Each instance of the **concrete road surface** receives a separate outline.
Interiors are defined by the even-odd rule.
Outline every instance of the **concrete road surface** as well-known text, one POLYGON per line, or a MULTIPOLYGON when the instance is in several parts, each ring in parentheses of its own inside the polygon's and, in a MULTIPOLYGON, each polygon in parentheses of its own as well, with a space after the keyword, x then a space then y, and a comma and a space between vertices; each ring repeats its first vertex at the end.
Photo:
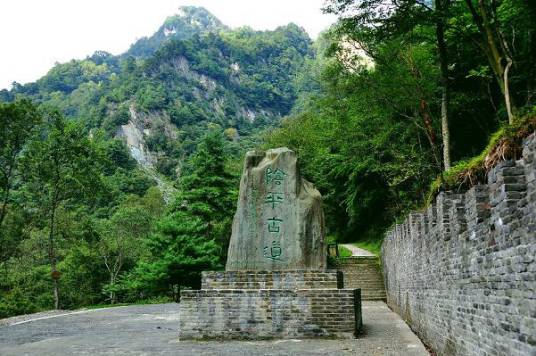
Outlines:
POLYGON ((0 355, 138 355, 231 355, 235 356, 260 355, 428 355, 423 345, 398 315, 389 310, 384 302, 363 302, 364 333, 359 339, 339 340, 293 340, 208 342, 182 341, 178 339, 179 311, 179 304, 140 305, 63 313, 41 314, 19 318, 3 320, 4 326, 0 326, 0 355))

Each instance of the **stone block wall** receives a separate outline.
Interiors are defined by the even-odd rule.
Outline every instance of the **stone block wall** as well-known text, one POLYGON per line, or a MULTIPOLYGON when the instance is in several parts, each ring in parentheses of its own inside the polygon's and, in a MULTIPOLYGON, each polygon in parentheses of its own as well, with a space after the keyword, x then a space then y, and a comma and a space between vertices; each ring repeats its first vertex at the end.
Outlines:
POLYGON ((216 272, 212 271, 208 271, 202 272, 202 289, 306 289, 310 288, 321 289, 337 289, 338 285, 337 270, 320 271, 310 270, 297 270, 295 271, 220 271, 216 272))
POLYGON ((534 134, 525 141, 522 159, 515 161, 506 161, 495 167, 488 175, 488 184, 476 186, 463 194, 441 193, 432 206, 422 213, 413 213, 401 224, 397 225, 387 234, 382 247, 382 262, 388 305, 405 319, 416 333, 439 355, 536 355, 536 151, 536 138, 534 134))
POLYGON ((356 320, 361 324, 360 296, 358 291, 343 289, 311 289, 289 290, 274 289, 254 290, 235 289, 221 290, 220 289, 181 291, 180 339, 255 339, 325 337, 351 337, 356 329, 356 320))

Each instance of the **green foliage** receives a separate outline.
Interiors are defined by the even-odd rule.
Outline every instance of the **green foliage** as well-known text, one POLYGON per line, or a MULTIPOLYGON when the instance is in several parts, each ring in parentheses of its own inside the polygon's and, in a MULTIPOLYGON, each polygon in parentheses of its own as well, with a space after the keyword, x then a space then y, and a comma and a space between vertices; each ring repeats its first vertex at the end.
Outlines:
POLYGON ((187 287, 199 287, 201 271, 221 268, 225 258, 230 232, 231 218, 229 212, 233 209, 236 193, 233 188, 233 178, 225 169, 226 156, 223 136, 219 131, 213 130, 206 135, 187 164, 179 185, 179 192, 174 203, 166 215, 158 221, 154 233, 147 238, 146 245, 149 252, 147 259, 139 263, 135 270, 121 282, 125 293, 144 295, 167 294, 176 299, 179 288, 187 287))
MULTIPOLYGON (((102 186, 98 153, 93 143, 84 132, 79 124, 75 122, 66 122, 58 112, 49 112, 41 135, 29 143, 25 151, 23 162, 26 187, 25 191, 30 199, 27 203, 41 222, 36 228, 38 235, 42 235, 42 242, 47 254, 52 274, 58 274, 58 246, 62 246, 60 241, 66 237, 61 218, 75 211, 74 204, 82 201, 90 205, 102 186)), ((58 287, 58 278, 54 278, 53 284, 55 308, 59 308, 60 302, 58 287)))
MULTIPOLYGON (((310 73, 302 76, 298 82, 313 89, 313 93, 302 92, 292 116, 283 122, 282 128, 273 131, 266 139, 266 146, 287 146, 298 151, 305 175, 317 185, 324 197, 329 232, 344 240, 380 241, 386 228, 399 217, 426 200, 429 182, 442 171, 441 122, 442 87, 438 41, 438 24, 443 23, 447 57, 448 101, 448 122, 450 129, 451 156, 454 161, 465 161, 443 175, 443 181, 437 180, 433 189, 456 187, 481 178, 485 174, 484 161, 497 162, 497 157, 505 158, 503 151, 512 146, 501 141, 502 154, 484 154, 472 160, 466 159, 482 151, 491 135, 506 118, 500 80, 496 82, 487 57, 475 40, 480 35, 465 2, 442 1, 443 12, 422 2, 399 1, 386 11, 382 0, 331 0, 325 9, 340 16, 339 22, 318 42, 318 49, 326 49, 306 64, 310 73)), ((534 24, 525 21, 535 9, 526 2, 497 1, 497 20, 494 24, 508 46, 515 48, 513 34, 518 31, 523 33, 520 48, 511 52, 515 63, 524 63, 515 69, 520 75, 510 79, 511 94, 519 115, 534 104, 534 60, 534 24), (513 19, 519 14, 521 21, 514 23, 513 19)))
POLYGON ((98 248, 99 254, 102 258, 109 275, 109 284, 104 286, 104 291, 109 293, 110 302, 114 304, 116 300, 116 283, 118 278, 125 268, 133 266, 136 260, 141 256, 143 251, 142 246, 143 241, 151 233, 151 220, 158 215, 151 215, 151 211, 146 209, 143 202, 138 202, 136 197, 130 198, 128 197, 109 219, 100 222, 99 227, 100 240, 98 244, 98 248))
POLYGON ((351 257, 353 252, 344 246, 340 245, 338 246, 339 254, 340 258, 351 257))
POLYGON ((534 118, 536 37, 536 7, 527 1, 496 0, 493 27, 508 46, 514 63, 510 72, 510 92, 516 116, 526 118, 494 135, 487 149, 489 138, 507 118, 498 72, 478 44, 480 35, 465 2, 441 1, 445 11, 440 13, 426 2, 398 1, 386 12, 382 0, 330 0, 327 10, 342 16, 336 25, 313 45, 304 30, 293 24, 270 31, 255 31, 249 28, 228 29, 204 9, 186 7, 181 15, 170 17, 153 36, 139 40, 123 55, 115 56, 100 51, 84 59, 58 64, 36 83, 14 84, 12 89, 0 91, 0 113, 0 317, 58 307, 70 308, 105 303, 177 299, 180 288, 198 288, 200 271, 221 268, 225 260, 243 152, 263 144, 267 147, 286 146, 298 152, 303 176, 314 182, 323 195, 329 233, 338 240, 359 241, 359 246, 378 254, 383 233, 390 224, 426 199, 430 183, 441 171, 441 105, 444 86, 437 37, 438 22, 445 26, 451 155, 458 163, 433 184, 429 198, 442 189, 460 189, 483 179, 486 171, 502 158, 518 158, 521 139, 536 129, 534 118), (140 167, 133 157, 142 162, 147 149, 152 161, 140 167), (158 185, 173 198, 166 207, 158 185), (115 135, 128 136, 129 147, 115 135), (39 108, 22 97, 41 103, 39 108))
POLYGON ((431 183, 425 204, 426 206, 430 204, 440 191, 457 191, 466 190, 477 184, 484 184, 488 170, 501 160, 511 159, 515 160, 520 158, 522 147, 522 143, 524 138, 536 131, 536 116, 530 114, 519 119, 512 125, 506 125, 492 135, 488 144, 484 150, 478 155, 470 159, 461 161, 438 177, 431 183))
MULTIPOLYGON (((324 198, 328 230, 346 240, 352 240, 365 237, 389 223, 400 209, 408 209, 413 206, 413 201, 418 200, 426 189, 427 182, 434 172, 433 153, 426 145, 426 135, 406 117, 401 117, 399 110, 410 112, 418 105, 418 101, 409 96, 402 96, 395 92, 403 83, 405 72, 399 67, 376 65, 375 69, 356 72, 349 71, 337 62, 328 62, 324 69, 326 85, 323 89, 323 95, 309 103, 309 110, 285 121, 281 129, 273 131, 267 138, 267 146, 288 146, 299 154, 304 174, 318 186, 324 198), (398 101, 397 108, 385 104, 384 99, 387 95, 398 101), (369 90, 371 86, 377 87, 374 91, 369 90)), ((408 88, 415 88, 414 84, 408 84, 408 88)))
POLYGON ((103 129, 111 134, 115 134, 116 129, 121 125, 125 125, 129 122, 130 116, 129 109, 127 103, 123 103, 109 116, 104 119, 102 126, 103 129))
POLYGON ((147 240, 147 246, 151 254, 151 259, 147 262, 140 263, 128 281, 124 282, 128 288, 143 291, 145 295, 152 295, 162 293, 168 294, 173 293, 174 298, 177 299, 177 290, 181 287, 200 287, 200 275, 201 271, 221 268, 219 262, 219 248, 215 241, 208 237, 208 225, 200 218, 186 212, 178 211, 167 216, 158 222, 155 233, 147 240))
POLYGON ((67 249, 62 261, 58 265, 58 270, 62 272, 61 280, 62 302, 62 308, 71 309, 83 306, 91 305, 102 300, 102 281, 108 277, 102 266, 102 259, 94 245, 91 243, 83 240, 67 249))
POLYGON ((0 318, 8 317, 14 315, 25 314, 37 311, 37 307, 32 303, 27 294, 22 292, 19 288, 16 287, 5 293, 0 293, 0 318))
MULTIPOLYGON (((163 204, 161 193, 149 188, 154 184, 137 167, 122 141, 106 139, 102 132, 97 130, 88 131, 80 121, 65 120, 59 112, 44 107, 38 108, 26 100, 0 105, 0 117, 3 123, 1 131, 2 172, 11 172, 3 176, 3 215, 0 240, 0 312, 2 317, 53 308, 55 304, 64 308, 73 308, 105 301, 104 291, 110 279, 98 246, 106 245, 114 253, 118 251, 117 245, 108 244, 114 235, 139 237, 137 226, 149 231, 152 225, 151 219, 161 215, 163 204), (97 230, 98 222, 110 227, 111 233, 107 235, 97 230), (57 271, 60 280, 51 279, 51 271, 57 271), (137 198, 125 194, 138 192, 137 198), (54 288, 58 294, 54 298, 54 288)), ((130 254, 125 254, 123 268, 132 268, 134 262, 130 254)))
POLYGON ((35 202, 48 214, 51 206, 70 199, 85 197, 95 193, 94 189, 100 184, 99 165, 100 159, 97 151, 88 136, 79 123, 65 121, 59 113, 51 112, 48 117, 48 121, 40 137, 29 144, 24 156, 24 173, 28 186, 28 192, 33 195, 35 202))
POLYGON ((0 262, 7 260, 13 254, 15 245, 19 239, 17 229, 13 223, 13 219, 17 220, 21 217, 14 214, 9 215, 10 211, 10 206, 17 203, 12 194, 15 187, 19 184, 18 177, 20 161, 25 147, 35 133, 35 128, 40 124, 41 118, 37 108, 30 102, 26 100, 21 100, 13 103, 0 104, 0 214, 0 262), (11 223, 5 226, 4 222, 7 216, 11 223))

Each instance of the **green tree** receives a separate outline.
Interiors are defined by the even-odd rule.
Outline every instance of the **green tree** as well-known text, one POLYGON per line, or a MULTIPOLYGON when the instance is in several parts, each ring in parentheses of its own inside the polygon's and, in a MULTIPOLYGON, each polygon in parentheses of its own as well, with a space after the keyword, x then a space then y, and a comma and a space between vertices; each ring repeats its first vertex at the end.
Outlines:
POLYGON ((35 133, 35 129, 39 124, 42 119, 41 115, 36 107, 29 100, 20 100, 12 103, 0 103, 0 262, 3 266, 4 274, 4 280, 8 279, 8 267, 7 262, 10 257, 15 253, 17 245, 22 235, 18 225, 23 217, 19 209, 13 207, 17 202, 12 199, 12 192, 15 185, 20 184, 20 159, 23 151, 35 133), (10 212, 10 219, 6 225, 5 221, 10 212))
POLYGON ((156 232, 150 236, 146 243, 151 256, 148 261, 139 264, 127 283, 129 287, 151 295, 167 294, 171 293, 174 299, 178 299, 180 288, 185 287, 199 288, 200 274, 203 270, 212 270, 221 268, 219 251, 221 250, 214 240, 207 237, 208 226, 201 218, 184 211, 177 211, 162 218, 156 225, 156 232))
POLYGON ((192 214, 201 218, 207 225, 207 235, 218 243, 221 250, 222 262, 225 262, 231 227, 231 214, 234 210, 237 194, 235 180, 226 168, 228 157, 226 151, 226 143, 222 133, 215 129, 206 134, 198 146, 196 152, 185 164, 184 173, 179 182, 179 193, 173 206, 176 211, 185 209, 192 214))
POLYGON ((207 134, 188 163, 179 185, 179 191, 176 200, 167 213, 156 225, 155 232, 146 240, 150 255, 147 261, 140 263, 134 272, 125 283, 130 288, 158 294, 171 292, 176 300, 180 287, 199 287, 200 271, 221 268, 230 236, 231 214, 236 196, 231 175, 226 170, 225 142, 221 132, 214 130, 207 134))
MULTIPOLYGON (((440 70, 440 82, 441 92, 440 107, 443 169, 448 170, 451 165, 451 158, 449 116, 450 92, 448 66, 448 52, 445 34, 449 16, 450 0, 434 0, 433 3, 423 1, 407 0, 397 1, 387 8, 382 0, 358 0, 354 1, 338 0, 331 0, 325 10, 345 17, 341 21, 341 30, 344 35, 350 35, 350 39, 357 43, 358 48, 363 49, 376 61, 384 63, 389 59, 381 56, 381 44, 393 40, 411 45, 421 42, 431 36, 420 28, 433 27, 434 31, 438 65, 440 70)), ((422 92, 418 89, 414 92, 415 96, 420 98, 420 111, 431 138, 435 137, 431 123, 433 115, 430 105, 422 96, 422 92)), ((409 63, 411 73, 417 79, 422 78, 421 68, 409 63)))
POLYGON ((58 212, 71 210, 75 202, 95 196, 99 186, 101 177, 98 154, 88 135, 77 122, 68 122, 57 112, 50 112, 47 117, 47 121, 39 138, 31 142, 24 155, 24 171, 27 191, 31 198, 31 204, 38 212, 36 223, 42 222, 42 232, 47 234, 46 247, 53 283, 54 306, 57 310, 60 306, 59 281, 59 273, 57 269, 58 257, 57 245, 62 236, 58 231, 58 212))
POLYGON ((29 100, 21 100, 11 103, 0 103, 0 187, 1 191, 0 212, 0 231, 2 231, 3 222, 6 216, 14 179, 19 172, 19 164, 21 153, 34 133, 34 129, 40 122, 42 118, 36 107, 29 100))
POLYGON ((142 242, 149 234, 151 230, 151 214, 142 206, 131 205, 127 204, 120 206, 110 219, 101 222, 100 227, 101 237, 99 243, 99 251, 109 275, 109 282, 108 287, 110 304, 114 304, 116 300, 116 281, 126 264, 130 263, 141 254, 141 246, 142 242))
MULTIPOLYGON (((533 41, 536 28, 534 21, 526 22, 526 18, 534 15, 536 8, 530 1, 500 0, 465 0, 478 34, 476 43, 487 59, 504 99, 509 123, 513 125, 515 108, 514 101, 514 96, 511 89, 511 71, 515 62, 523 59, 517 54, 521 51, 516 50, 518 40, 522 43, 521 47, 526 47, 525 40, 533 41), (526 36, 526 32, 533 34, 526 36)), ((534 44, 528 45, 532 47, 534 52, 534 44)))

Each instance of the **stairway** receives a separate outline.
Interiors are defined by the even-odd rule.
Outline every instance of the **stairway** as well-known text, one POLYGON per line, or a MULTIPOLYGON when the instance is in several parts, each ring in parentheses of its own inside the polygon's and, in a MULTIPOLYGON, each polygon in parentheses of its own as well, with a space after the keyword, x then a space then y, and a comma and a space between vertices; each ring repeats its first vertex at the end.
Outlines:
POLYGON ((379 258, 376 256, 351 256, 353 257, 340 258, 337 262, 337 269, 343 272, 344 288, 355 289, 361 289, 361 294, 362 300, 385 300, 386 296, 384 284, 379 262, 379 258))

